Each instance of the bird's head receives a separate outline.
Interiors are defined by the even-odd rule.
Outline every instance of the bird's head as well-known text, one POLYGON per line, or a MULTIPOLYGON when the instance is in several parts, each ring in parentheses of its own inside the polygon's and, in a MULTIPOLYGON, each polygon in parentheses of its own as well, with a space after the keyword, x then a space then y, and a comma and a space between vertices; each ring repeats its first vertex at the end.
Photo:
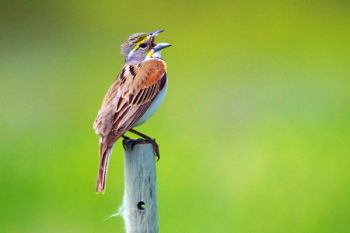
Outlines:
POLYGON ((147 59, 156 57, 161 59, 160 51, 165 48, 171 46, 170 44, 166 43, 161 43, 155 44, 155 37, 160 33, 165 30, 158 30, 150 33, 136 33, 130 36, 126 42, 122 44, 121 52, 125 59, 125 62, 141 62, 147 59))

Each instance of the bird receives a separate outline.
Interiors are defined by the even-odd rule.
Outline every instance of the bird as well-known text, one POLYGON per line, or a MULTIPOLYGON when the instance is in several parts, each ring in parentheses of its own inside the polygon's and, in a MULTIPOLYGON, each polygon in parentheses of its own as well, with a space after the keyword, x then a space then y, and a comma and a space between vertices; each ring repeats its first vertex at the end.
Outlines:
POLYGON ((167 66, 161 55, 161 51, 172 45, 168 43, 155 43, 155 37, 165 30, 157 30, 149 33, 136 33, 131 35, 126 42, 121 45, 121 53, 124 58, 124 64, 116 79, 109 88, 104 98, 93 125, 94 130, 99 137, 99 164, 96 188, 96 193, 104 193, 106 184, 106 179, 109 160, 114 145, 119 138, 130 139, 124 134, 128 131, 141 137, 146 141, 152 144, 156 155, 159 160, 159 147, 155 140, 148 136, 134 129, 148 120, 157 110, 165 97, 168 83, 166 70, 167 66))

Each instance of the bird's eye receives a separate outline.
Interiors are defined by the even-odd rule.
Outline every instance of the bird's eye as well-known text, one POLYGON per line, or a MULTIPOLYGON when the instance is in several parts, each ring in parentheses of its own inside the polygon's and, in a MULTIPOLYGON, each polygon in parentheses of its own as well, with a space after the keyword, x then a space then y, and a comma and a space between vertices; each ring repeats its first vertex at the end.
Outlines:
POLYGON ((138 46, 141 48, 146 48, 147 46, 147 44, 146 43, 142 43, 138 46))

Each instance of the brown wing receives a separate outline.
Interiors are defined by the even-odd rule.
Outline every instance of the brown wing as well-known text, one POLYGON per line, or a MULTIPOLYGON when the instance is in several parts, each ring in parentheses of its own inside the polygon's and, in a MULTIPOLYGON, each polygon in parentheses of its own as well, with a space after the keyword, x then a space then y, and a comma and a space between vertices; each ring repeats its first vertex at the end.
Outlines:
POLYGON ((117 80, 112 85, 106 95, 98 115, 95 121, 94 126, 96 133, 103 137, 108 136, 108 144, 114 143, 118 138, 135 125, 136 122, 141 118, 164 85, 166 80, 165 65, 163 61, 158 59, 143 62, 137 65, 133 64, 128 64, 124 66, 117 80))

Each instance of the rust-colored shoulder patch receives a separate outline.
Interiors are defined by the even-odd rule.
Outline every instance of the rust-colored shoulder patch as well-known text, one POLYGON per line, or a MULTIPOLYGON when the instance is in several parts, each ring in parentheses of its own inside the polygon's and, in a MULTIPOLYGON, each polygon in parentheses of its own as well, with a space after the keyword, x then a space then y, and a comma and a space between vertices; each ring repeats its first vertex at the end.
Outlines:
POLYGON ((144 62, 140 70, 140 81, 139 79, 140 88, 146 88, 153 85, 154 84, 161 80, 165 72, 165 65, 163 61, 159 60, 151 60, 144 62))

